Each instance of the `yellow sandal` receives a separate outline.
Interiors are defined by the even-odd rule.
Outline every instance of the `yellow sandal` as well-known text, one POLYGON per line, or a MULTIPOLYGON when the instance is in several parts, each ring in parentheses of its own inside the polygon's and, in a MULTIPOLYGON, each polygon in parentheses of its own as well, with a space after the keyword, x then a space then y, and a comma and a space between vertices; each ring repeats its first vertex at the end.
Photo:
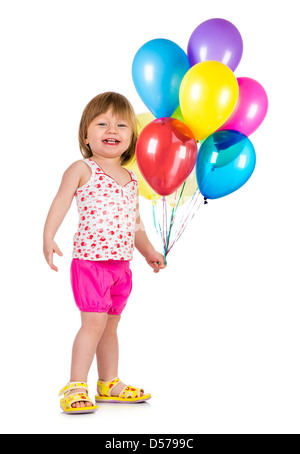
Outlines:
POLYGON ((112 396, 111 397, 111 393, 113 389, 121 380, 117 377, 109 381, 105 382, 98 380, 97 384, 97 388, 98 394, 94 397, 97 403, 101 402, 122 403, 136 403, 143 402, 151 398, 151 394, 143 394, 141 397, 141 392, 145 393, 143 389, 125 385, 125 387, 121 391, 118 397, 112 396))
POLYGON ((60 405, 62 409, 65 413, 72 414, 77 414, 92 413, 96 411, 99 407, 94 405, 88 395, 88 387, 86 383, 82 382, 69 382, 60 392, 59 397, 64 393, 64 397, 60 400, 60 405), (90 402, 92 406, 77 408, 72 408, 72 404, 77 402, 90 402), (81 392, 77 393, 70 393, 70 391, 76 388, 86 389, 86 393, 81 392))

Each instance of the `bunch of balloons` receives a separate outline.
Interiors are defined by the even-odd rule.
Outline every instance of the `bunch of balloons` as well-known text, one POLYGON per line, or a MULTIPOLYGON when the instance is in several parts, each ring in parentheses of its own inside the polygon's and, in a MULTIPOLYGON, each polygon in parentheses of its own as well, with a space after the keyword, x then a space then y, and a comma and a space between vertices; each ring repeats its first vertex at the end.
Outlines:
POLYGON ((165 218, 167 218, 166 201, 173 206, 170 226, 165 228, 162 236, 166 256, 176 240, 170 246, 170 234, 178 205, 192 199, 194 206, 201 193, 205 200, 223 197, 237 190, 246 183, 254 171, 256 160, 255 150, 248 137, 259 127, 267 113, 268 103, 266 92, 260 83, 249 77, 236 78, 234 73, 242 57, 243 51, 243 41, 240 33, 232 23, 224 19, 210 19, 200 24, 193 32, 189 40, 186 54, 176 43, 166 39, 154 39, 143 45, 135 55, 132 66, 132 74, 135 87, 141 98, 151 113, 140 115, 142 125, 136 149, 136 162, 129 165, 140 173, 141 195, 154 200, 154 207, 160 195, 163 201, 165 218), (178 201, 176 193, 180 193, 178 201))

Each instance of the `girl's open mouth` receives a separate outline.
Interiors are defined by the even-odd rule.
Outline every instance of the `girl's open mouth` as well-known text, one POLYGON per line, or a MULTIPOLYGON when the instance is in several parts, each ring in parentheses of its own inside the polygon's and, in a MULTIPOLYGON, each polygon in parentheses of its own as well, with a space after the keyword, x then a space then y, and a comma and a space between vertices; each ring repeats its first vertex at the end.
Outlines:
POLYGON ((115 145, 121 142, 115 139, 104 139, 106 140, 101 141, 106 144, 115 145))

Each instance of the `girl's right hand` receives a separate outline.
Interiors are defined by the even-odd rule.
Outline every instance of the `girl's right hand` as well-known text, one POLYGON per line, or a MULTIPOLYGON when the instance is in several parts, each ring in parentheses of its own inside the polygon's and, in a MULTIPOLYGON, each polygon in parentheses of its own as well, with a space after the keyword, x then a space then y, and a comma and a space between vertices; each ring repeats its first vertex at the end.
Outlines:
POLYGON ((63 254, 60 250, 56 243, 52 240, 45 240, 44 243, 43 250, 45 258, 47 262, 51 269, 57 272, 59 270, 58 269, 53 263, 53 254, 56 253, 60 256, 63 256, 63 254))

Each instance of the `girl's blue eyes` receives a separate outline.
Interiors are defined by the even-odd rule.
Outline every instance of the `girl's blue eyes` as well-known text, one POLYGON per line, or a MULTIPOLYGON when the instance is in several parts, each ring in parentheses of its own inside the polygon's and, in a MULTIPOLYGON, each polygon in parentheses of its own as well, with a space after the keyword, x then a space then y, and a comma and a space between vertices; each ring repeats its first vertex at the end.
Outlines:
MULTIPOLYGON (((106 127, 110 126, 108 124, 103 122, 104 123, 99 123, 99 126, 102 127, 106 127)), ((127 125, 125 124, 120 123, 120 124, 115 125, 118 127, 127 127, 127 125)))

